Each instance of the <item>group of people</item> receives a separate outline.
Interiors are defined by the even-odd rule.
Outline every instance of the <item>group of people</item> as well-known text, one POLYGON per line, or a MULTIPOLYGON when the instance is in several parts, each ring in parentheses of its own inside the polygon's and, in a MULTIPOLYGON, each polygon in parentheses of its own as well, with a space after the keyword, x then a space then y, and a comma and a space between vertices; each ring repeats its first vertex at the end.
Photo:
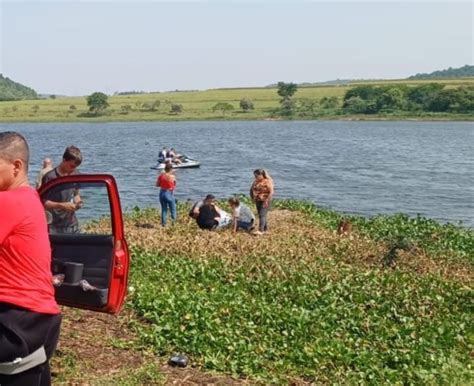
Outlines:
MULTIPOLYGON (((255 204, 258 216, 258 230, 255 230, 255 217, 251 209, 236 197, 231 197, 228 202, 233 214, 229 214, 218 206, 214 195, 209 194, 204 198, 194 203, 188 215, 196 220, 197 225, 202 229, 215 230, 224 228, 230 226, 236 232, 241 229, 250 232, 254 231, 255 234, 262 234, 268 231, 268 226, 267 217, 274 191, 274 185, 273 181, 265 169, 256 169, 254 172, 254 180, 250 188, 250 197, 255 204)), ((174 193, 177 181, 171 163, 166 163, 164 171, 157 177, 156 186, 160 188, 159 198, 161 207, 161 225, 166 226, 169 209, 172 222, 175 222, 177 214, 174 193)))
POLYGON ((163 149, 159 152, 158 157, 158 162, 161 163, 181 164, 181 156, 177 153, 175 149, 173 148, 168 149, 167 147, 163 147, 163 149))
MULTIPOLYGON (((59 339, 61 315, 55 299, 51 270, 51 252, 45 208, 52 213, 49 232, 64 233, 78 233, 78 225, 75 213, 82 205, 79 189, 69 188, 52 194, 41 201, 36 189, 30 186, 28 181, 29 147, 25 138, 18 132, 0 132, 0 329, 0 385, 51 385, 49 362, 59 339)), ((232 209, 231 216, 217 206, 214 196, 209 194, 194 205, 190 212, 200 228, 212 230, 231 225, 234 231, 241 229, 248 231, 254 230, 255 217, 251 209, 234 196, 227 201, 232 209)), ((267 216, 273 193, 273 181, 265 170, 258 169, 253 172, 255 177, 250 190, 250 195, 256 206, 259 221, 257 233, 268 231, 267 216)), ((77 168, 82 162, 81 150, 73 145, 65 149, 61 162, 54 168, 50 159, 45 159, 37 181, 38 187, 58 177, 77 174, 77 168)), ((162 211, 161 224, 165 226, 169 208, 172 220, 176 222, 176 202, 174 195, 176 184, 172 163, 168 162, 163 173, 158 176, 157 183, 162 211)))

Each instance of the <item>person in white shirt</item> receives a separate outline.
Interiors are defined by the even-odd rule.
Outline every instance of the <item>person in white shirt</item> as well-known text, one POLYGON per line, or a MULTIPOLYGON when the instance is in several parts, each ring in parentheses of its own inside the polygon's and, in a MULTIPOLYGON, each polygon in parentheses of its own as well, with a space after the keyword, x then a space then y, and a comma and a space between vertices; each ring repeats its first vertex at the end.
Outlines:
POLYGON ((240 201, 237 197, 233 197, 228 200, 228 202, 233 211, 232 216, 232 228, 235 233, 238 229, 242 229, 246 231, 250 231, 254 228, 255 218, 254 214, 249 207, 242 203, 240 201))

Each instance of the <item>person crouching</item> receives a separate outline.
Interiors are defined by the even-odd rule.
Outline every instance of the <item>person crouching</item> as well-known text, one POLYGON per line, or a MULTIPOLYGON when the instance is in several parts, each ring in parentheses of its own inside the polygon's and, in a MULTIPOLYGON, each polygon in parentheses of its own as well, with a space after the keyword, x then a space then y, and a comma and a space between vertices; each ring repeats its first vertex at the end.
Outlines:
POLYGON ((239 202, 241 201, 237 197, 233 197, 228 200, 228 202, 233 211, 232 214, 232 228, 235 233, 240 229, 247 231, 251 231, 254 227, 255 217, 250 208, 244 204, 239 202))

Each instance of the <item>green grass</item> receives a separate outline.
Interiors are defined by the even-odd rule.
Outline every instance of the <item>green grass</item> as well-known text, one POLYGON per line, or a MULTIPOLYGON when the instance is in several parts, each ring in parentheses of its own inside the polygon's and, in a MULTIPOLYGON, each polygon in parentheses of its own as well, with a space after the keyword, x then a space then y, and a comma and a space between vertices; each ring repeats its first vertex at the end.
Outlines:
MULTIPOLYGON (((279 97, 275 89, 269 88, 237 88, 235 89, 221 89, 197 91, 170 92, 124 96, 113 96, 109 98, 110 106, 103 115, 96 117, 83 117, 88 111, 85 97, 59 97, 55 99, 0 102, 0 122, 72 122, 76 121, 91 122, 120 121, 165 121, 188 120, 249 120, 272 119, 278 116, 274 113, 279 107, 279 97), (233 105, 235 110, 224 115, 220 112, 212 112, 212 107, 219 102, 227 102, 233 105), (245 113, 239 110, 239 103, 242 98, 248 98, 254 102, 255 110, 245 113), (143 111, 139 105, 145 103, 152 103, 160 100, 160 107, 155 111, 143 111), (183 112, 177 115, 169 114, 171 103, 183 104, 183 112), (122 110, 123 105, 130 105, 131 111, 125 115, 122 110), (70 106, 74 106, 75 110, 71 110, 70 106)), ((419 119, 460 120, 472 119, 472 115, 437 113, 413 113, 401 112, 371 116, 359 116, 341 115, 339 110, 329 110, 319 109, 314 117, 318 119, 406 119, 410 118, 419 119)), ((301 87, 295 95, 295 99, 309 99, 318 101, 324 97, 336 96, 341 101, 347 90, 355 85, 366 84, 414 84, 429 83, 431 81, 417 81, 397 80, 399 81, 359 82, 350 85, 336 86, 301 87)), ((448 87, 456 87, 460 85, 474 85, 474 79, 439 80, 435 82, 444 84, 448 87)))
MULTIPOLYGON (((333 238, 332 233, 342 215, 303 202, 281 201, 274 204, 276 208, 294 211, 301 214, 310 227, 327 229, 318 234, 320 238, 327 237, 328 249, 304 254, 304 248, 296 258, 291 252, 296 243, 305 244, 305 235, 279 235, 286 247, 273 249, 269 243, 258 244, 259 253, 247 253, 230 257, 205 257, 197 253, 160 253, 160 243, 184 244, 172 228, 163 231, 163 239, 153 247, 133 246, 132 284, 135 288, 129 303, 148 323, 138 330, 142 343, 164 356, 177 351, 190 355, 193 363, 205 369, 227 373, 266 383, 284 383, 303 381, 327 384, 468 384, 474 381, 471 354, 474 348, 472 272, 474 235, 472 231, 449 225, 441 225, 431 220, 402 216, 380 216, 370 219, 350 218, 358 232, 354 240, 333 238), (417 249, 409 258, 418 260, 431 255, 435 264, 439 256, 449 256, 452 262, 462 265, 467 273, 467 280, 458 280, 450 275, 400 268, 384 268, 381 264, 361 265, 357 260, 358 253, 349 247, 364 249, 365 238, 383 244, 388 241, 406 239, 417 249)), ((227 246, 230 240, 218 234, 189 232, 186 243, 200 243, 199 237, 205 237, 204 241, 227 246)), ((131 215, 133 221, 153 221, 155 213, 137 210, 131 215)), ((178 228, 180 235, 184 228, 178 228)))

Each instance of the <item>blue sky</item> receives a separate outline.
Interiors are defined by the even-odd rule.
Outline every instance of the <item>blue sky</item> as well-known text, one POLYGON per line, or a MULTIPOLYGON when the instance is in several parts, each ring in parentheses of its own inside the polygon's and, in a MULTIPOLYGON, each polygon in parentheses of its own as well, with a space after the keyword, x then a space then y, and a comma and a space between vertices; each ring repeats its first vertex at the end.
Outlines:
POLYGON ((230 87, 261 86, 280 81, 313 82, 342 78, 403 78, 418 72, 426 72, 473 63, 473 7, 471 2, 425 1, 420 2, 356 1, 187 1, 20 1, 0 0, 0 73, 33 88, 39 92, 67 95, 85 95, 95 91, 110 93, 129 90, 157 91, 230 87))

